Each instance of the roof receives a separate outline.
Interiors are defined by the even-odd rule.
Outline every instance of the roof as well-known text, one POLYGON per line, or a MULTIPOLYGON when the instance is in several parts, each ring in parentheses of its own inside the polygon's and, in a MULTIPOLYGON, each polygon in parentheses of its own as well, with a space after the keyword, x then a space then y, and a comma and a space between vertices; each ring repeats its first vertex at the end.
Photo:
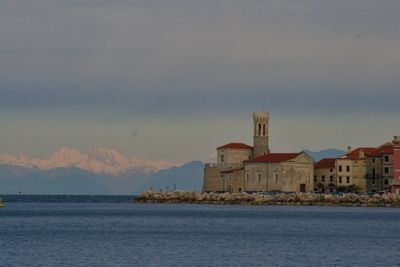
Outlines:
POLYGON ((244 168, 237 168, 239 169, 234 169, 221 171, 221 173, 231 173, 244 170, 244 168))
POLYGON ((335 167, 335 163, 336 159, 334 158, 324 158, 315 164, 314 167, 316 169, 333 168, 335 167))
POLYGON ((301 154, 302 152, 298 153, 272 153, 255 158, 245 161, 247 163, 265 163, 282 162, 290 160, 295 158, 301 154))
POLYGON ((240 143, 230 143, 225 145, 224 145, 217 148, 218 149, 243 149, 248 150, 252 149, 252 146, 246 145, 248 144, 240 143))
POLYGON ((394 148, 393 144, 391 143, 386 143, 372 151, 368 156, 375 157, 379 157, 383 154, 393 154, 394 148))
POLYGON ((358 148, 343 156, 338 159, 360 159, 360 152, 363 152, 365 156, 371 155, 370 154, 377 148, 371 147, 360 147, 362 148, 358 148))

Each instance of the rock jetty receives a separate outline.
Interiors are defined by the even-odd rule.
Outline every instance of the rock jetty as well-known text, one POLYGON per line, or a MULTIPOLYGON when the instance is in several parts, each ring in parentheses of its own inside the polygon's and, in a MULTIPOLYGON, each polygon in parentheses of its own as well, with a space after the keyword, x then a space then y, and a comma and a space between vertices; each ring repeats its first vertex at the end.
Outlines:
POLYGON ((375 207, 400 207, 400 195, 396 194, 370 195, 361 195, 348 193, 340 195, 332 194, 301 193, 279 194, 262 194, 256 193, 252 194, 244 193, 201 193, 197 192, 163 191, 158 192, 154 191, 145 191, 132 201, 138 203, 185 203, 208 204, 229 204, 252 205, 305 205, 328 206, 352 206, 375 207))

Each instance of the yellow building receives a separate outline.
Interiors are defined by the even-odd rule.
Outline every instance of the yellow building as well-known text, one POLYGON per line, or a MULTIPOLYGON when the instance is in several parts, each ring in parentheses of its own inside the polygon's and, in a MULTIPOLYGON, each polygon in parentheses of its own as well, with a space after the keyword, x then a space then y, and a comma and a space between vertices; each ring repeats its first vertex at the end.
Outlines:
POLYGON ((345 187, 354 186, 363 192, 366 192, 367 190, 366 176, 367 172, 366 164, 367 156, 377 148, 370 147, 361 147, 363 148, 358 148, 337 159, 336 161, 337 183, 337 187, 345 187))

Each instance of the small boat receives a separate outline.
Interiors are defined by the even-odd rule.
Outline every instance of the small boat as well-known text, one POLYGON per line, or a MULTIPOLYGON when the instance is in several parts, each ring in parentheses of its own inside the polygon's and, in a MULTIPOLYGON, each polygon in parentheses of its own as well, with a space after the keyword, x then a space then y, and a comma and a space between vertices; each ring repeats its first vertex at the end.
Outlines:
POLYGON ((0 208, 4 207, 5 206, 2 202, 2 199, 0 197, 0 208))

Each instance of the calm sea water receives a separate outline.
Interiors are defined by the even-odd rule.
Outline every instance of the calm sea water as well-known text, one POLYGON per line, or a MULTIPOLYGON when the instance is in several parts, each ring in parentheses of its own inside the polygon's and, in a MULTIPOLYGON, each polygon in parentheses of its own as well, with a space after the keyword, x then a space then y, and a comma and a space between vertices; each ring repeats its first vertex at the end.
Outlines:
POLYGON ((99 198, 95 197, 54 197, 19 202, 17 198, 5 197, 7 207, 0 209, 0 266, 400 266, 400 209, 317 207, 258 206, 181 205, 171 204, 130 204, 131 197, 99 198))

